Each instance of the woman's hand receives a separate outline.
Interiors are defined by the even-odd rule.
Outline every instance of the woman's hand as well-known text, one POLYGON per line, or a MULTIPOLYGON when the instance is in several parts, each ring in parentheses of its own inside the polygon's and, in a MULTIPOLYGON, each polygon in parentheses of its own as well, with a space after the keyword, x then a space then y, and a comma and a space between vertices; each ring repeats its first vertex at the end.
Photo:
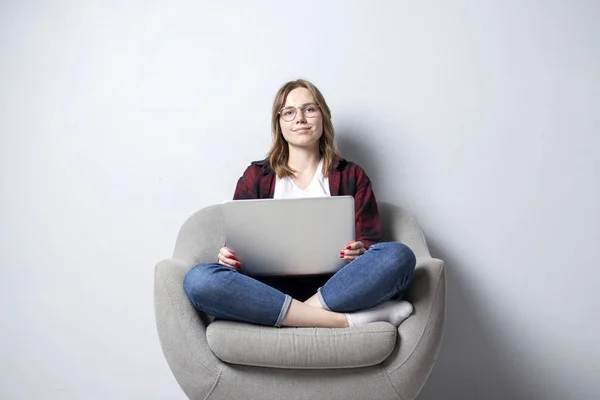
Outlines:
POLYGON ((241 268, 241 264, 240 262, 236 260, 235 256, 232 252, 231 250, 226 247, 224 247, 220 249, 218 256, 218 263, 232 268, 238 270, 242 269, 241 268))
POLYGON ((366 250, 362 242, 358 241, 349 244, 345 249, 340 251, 340 258, 345 260, 352 261, 359 257, 360 255, 364 254, 366 250))

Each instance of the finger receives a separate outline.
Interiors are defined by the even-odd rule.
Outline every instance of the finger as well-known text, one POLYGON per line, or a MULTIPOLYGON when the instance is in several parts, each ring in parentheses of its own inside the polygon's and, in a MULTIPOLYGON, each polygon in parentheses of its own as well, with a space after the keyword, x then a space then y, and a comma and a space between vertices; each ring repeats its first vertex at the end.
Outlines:
POLYGON ((221 253, 218 254, 218 259, 219 263, 223 264, 224 265, 230 266, 230 262, 231 260, 226 257, 221 253))
POLYGON ((224 256, 220 253, 218 257, 219 263, 236 269, 241 269, 241 263, 238 261, 224 256))
POLYGON ((345 247, 341 250, 341 252, 353 250, 355 249, 355 243, 357 242, 352 242, 350 243, 345 247))
POLYGON ((223 251, 220 251, 218 254, 218 260, 225 262, 223 263, 228 263, 229 260, 233 260, 236 258, 231 258, 231 256, 227 256, 223 251))
POLYGON ((341 259, 350 260, 352 260, 356 258, 362 254, 360 251, 361 250, 343 250, 345 251, 340 251, 340 253, 339 255, 341 259))
POLYGON ((221 265, 223 265, 227 267, 232 267, 219 259, 217 263, 221 265))
POLYGON ((238 260, 236 259, 234 254, 232 253, 227 249, 223 248, 219 254, 219 255, 223 260, 227 260, 227 264, 229 265, 236 266, 238 262, 238 260))
POLYGON ((358 250, 346 250, 340 251, 340 255, 351 256, 359 255, 362 254, 361 249, 356 249, 358 250))
POLYGON ((223 254, 226 258, 235 259, 235 256, 232 250, 228 248, 224 247, 220 249, 220 254, 223 254))
POLYGON ((346 248, 348 250, 356 250, 364 247, 363 243, 359 241, 354 241, 356 242, 349 243, 346 248))
POLYGON ((236 267, 229 264, 221 260, 218 260, 218 264, 228 267, 228 268, 237 269, 236 267))

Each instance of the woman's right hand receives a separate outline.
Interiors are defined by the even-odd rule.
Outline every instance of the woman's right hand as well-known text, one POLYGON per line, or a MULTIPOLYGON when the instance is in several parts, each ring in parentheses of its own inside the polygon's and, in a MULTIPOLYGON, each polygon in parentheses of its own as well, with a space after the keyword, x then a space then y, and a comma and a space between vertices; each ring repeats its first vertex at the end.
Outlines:
POLYGON ((241 263, 236 260, 235 256, 231 250, 226 247, 222 247, 219 252, 218 257, 218 263, 235 269, 240 271, 241 267, 241 263))

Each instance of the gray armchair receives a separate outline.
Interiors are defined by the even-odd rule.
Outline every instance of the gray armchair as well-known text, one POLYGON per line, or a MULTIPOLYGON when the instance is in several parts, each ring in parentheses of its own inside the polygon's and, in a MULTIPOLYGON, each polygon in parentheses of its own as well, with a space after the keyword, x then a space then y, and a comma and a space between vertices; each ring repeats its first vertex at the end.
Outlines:
POLYGON ((182 283, 188 270, 195 265, 214 261, 224 239, 220 205, 211 206, 197 212, 188 219, 181 228, 172 258, 158 263, 155 268, 155 315, 160 342, 167 361, 180 386, 190 399, 328 399, 397 399, 406 400, 416 398, 429 376, 440 346, 445 315, 445 273, 442 261, 431 257, 418 222, 401 208, 385 203, 379 203, 385 241, 399 241, 408 245, 418 257, 414 280, 404 298, 414 305, 415 312, 397 328, 386 322, 378 322, 351 328, 275 328, 230 321, 218 320, 195 309, 187 299, 182 283))

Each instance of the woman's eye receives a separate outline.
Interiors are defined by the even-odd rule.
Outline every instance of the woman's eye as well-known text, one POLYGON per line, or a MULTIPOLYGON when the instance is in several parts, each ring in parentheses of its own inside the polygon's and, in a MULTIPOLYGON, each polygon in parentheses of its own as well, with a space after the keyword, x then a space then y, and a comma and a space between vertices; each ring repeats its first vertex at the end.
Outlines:
POLYGON ((313 107, 307 107, 306 110, 308 112, 314 112, 315 110, 315 108, 313 107))
POLYGON ((290 110, 286 110, 288 111, 284 111, 284 115, 288 116, 292 114, 292 111, 290 110))

